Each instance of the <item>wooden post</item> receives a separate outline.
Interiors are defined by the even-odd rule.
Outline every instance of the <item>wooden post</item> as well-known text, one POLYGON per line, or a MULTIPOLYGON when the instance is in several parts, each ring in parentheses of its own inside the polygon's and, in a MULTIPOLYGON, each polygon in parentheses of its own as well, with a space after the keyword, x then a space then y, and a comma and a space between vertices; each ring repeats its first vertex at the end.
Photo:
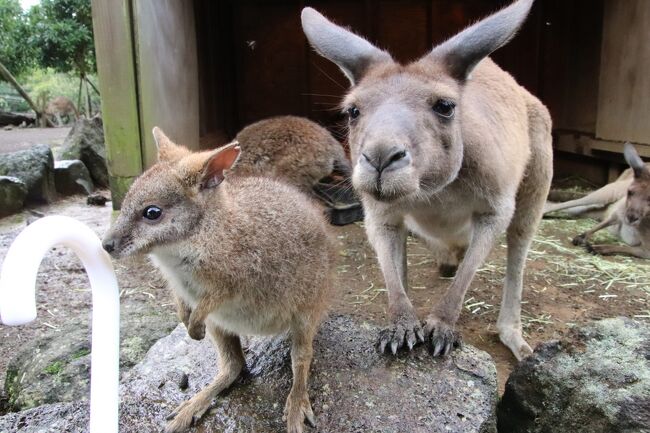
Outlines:
POLYGON ((103 96, 102 106, 110 184, 114 209, 119 209, 124 196, 133 181, 142 171, 141 140, 136 82, 135 59, 133 44, 131 0, 92 0, 93 23, 99 83, 99 87, 103 96))

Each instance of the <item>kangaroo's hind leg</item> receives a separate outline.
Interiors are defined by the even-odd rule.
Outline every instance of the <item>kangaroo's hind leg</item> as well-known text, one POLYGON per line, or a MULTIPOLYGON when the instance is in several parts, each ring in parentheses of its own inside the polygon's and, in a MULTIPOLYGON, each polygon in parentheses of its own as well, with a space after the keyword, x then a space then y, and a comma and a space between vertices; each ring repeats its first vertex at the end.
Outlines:
POLYGON ((550 120, 531 110, 531 129, 530 133, 532 154, 528 165, 526 174, 519 188, 515 212, 507 231, 507 267, 501 308, 497 323, 500 339, 512 352, 519 360, 533 352, 523 337, 521 319, 521 304, 524 268, 528 250, 542 216, 544 204, 549 191, 552 175, 552 155, 550 129, 550 120))

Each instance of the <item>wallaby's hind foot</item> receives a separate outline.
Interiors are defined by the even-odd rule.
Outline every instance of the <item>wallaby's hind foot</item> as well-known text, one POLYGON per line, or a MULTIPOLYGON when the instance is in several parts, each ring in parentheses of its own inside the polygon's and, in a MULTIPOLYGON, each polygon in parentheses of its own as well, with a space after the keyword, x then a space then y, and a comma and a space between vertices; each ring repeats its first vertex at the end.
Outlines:
POLYGON ((168 422, 165 428, 165 433, 178 433, 183 432, 197 423, 210 407, 214 398, 229 387, 239 376, 245 365, 245 361, 239 337, 225 334, 216 327, 211 326, 207 328, 219 355, 218 373, 211 383, 191 398, 174 409, 167 418, 168 422))
POLYGON ((431 314, 426 318, 424 326, 425 342, 431 352, 433 357, 446 356, 450 353, 452 349, 462 346, 462 339, 459 333, 455 331, 453 326, 440 319, 433 314, 431 314))
POLYGON ((283 420, 287 422, 287 433, 303 433, 303 424, 308 424, 311 428, 316 428, 316 420, 310 403, 308 394, 305 392, 300 395, 292 392, 288 396, 284 410, 283 420))

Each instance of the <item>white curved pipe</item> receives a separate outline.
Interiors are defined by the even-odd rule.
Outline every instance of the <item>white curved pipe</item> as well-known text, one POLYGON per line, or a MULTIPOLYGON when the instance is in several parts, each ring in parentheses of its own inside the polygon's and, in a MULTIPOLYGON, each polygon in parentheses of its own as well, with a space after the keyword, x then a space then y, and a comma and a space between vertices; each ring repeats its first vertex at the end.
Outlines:
POLYGON ((119 290, 110 257, 103 249, 99 238, 88 226, 72 218, 61 216, 49 216, 37 220, 22 231, 11 245, 3 263, 0 275, 0 320, 7 325, 23 325, 36 319, 35 289, 36 275, 43 257, 50 248, 56 245, 63 245, 72 249, 80 259, 88 275, 92 291, 92 329, 90 427, 90 433, 116 433, 118 429, 119 337, 119 290))

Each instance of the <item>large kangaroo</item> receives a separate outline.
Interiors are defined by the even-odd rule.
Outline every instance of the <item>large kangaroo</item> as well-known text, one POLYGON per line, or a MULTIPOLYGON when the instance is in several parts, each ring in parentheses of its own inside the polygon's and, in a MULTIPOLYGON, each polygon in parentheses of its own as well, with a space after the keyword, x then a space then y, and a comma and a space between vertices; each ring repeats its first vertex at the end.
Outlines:
POLYGON ((585 206, 585 203, 593 203, 595 198, 604 198, 614 196, 612 192, 624 188, 620 193, 620 197, 608 210, 602 221, 591 229, 573 239, 574 245, 585 245, 591 253, 606 255, 623 254, 646 259, 650 259, 650 169, 649 164, 644 164, 632 144, 626 143, 624 150, 625 159, 631 167, 627 176, 628 170, 615 182, 585 197, 584 199, 591 197, 592 201, 586 201, 579 206, 585 206), (615 235, 629 245, 591 245, 588 240, 593 234, 604 228, 610 228, 615 235), (610 187, 607 193, 602 192, 608 187, 610 187), (619 185, 614 188, 615 183, 619 185))
POLYGON ((465 294, 477 270, 489 253, 497 236, 507 229, 508 259, 503 299, 498 320, 500 339, 520 359, 532 352, 522 335, 520 309, 524 263, 530 243, 540 219, 552 176, 551 118, 541 102, 516 83, 514 79, 486 57, 513 37, 529 13, 534 0, 519 0, 446 41, 417 61, 404 65, 396 63, 388 53, 377 48, 364 39, 334 24, 310 7, 302 11, 302 25, 309 41, 318 52, 338 65, 353 84, 342 104, 349 117, 349 141, 352 153, 354 187, 361 195, 365 210, 367 235, 377 254, 388 291, 389 314, 393 325, 380 334, 379 347, 383 351, 389 348, 395 354, 400 347, 411 349, 417 342, 426 340, 435 356, 448 354, 458 341, 455 326, 461 311, 465 294), (445 256, 441 264, 446 270, 459 264, 454 281, 421 324, 407 294, 406 240, 409 229, 445 256))

